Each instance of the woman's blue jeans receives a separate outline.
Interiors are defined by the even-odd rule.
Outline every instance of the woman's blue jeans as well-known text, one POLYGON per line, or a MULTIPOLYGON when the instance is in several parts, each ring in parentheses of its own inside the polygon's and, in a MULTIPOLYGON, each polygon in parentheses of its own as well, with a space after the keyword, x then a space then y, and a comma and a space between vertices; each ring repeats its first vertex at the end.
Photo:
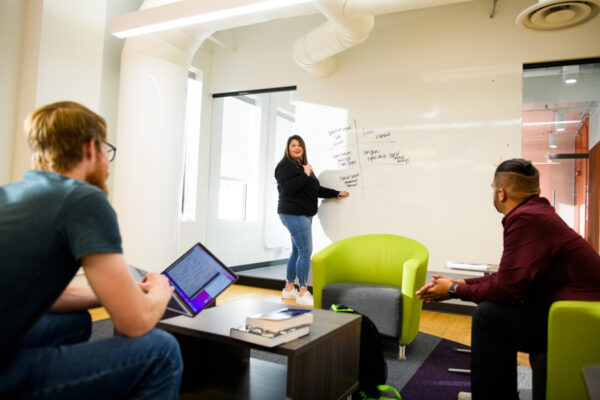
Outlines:
POLYGON ((0 368, 0 398, 19 399, 178 399, 183 366, 179 346, 175 338, 162 330, 154 329, 144 335, 134 338, 119 336, 90 341, 91 323, 89 312, 81 312, 43 315, 38 321, 14 347, 14 353, 8 364, 0 368))
POLYGON ((292 251, 287 263, 287 271, 286 278, 288 283, 293 283, 296 277, 298 277, 299 287, 307 287, 307 282, 312 252, 312 235, 311 231, 312 221, 312 217, 299 215, 279 214, 281 221, 290 233, 292 241, 292 251))

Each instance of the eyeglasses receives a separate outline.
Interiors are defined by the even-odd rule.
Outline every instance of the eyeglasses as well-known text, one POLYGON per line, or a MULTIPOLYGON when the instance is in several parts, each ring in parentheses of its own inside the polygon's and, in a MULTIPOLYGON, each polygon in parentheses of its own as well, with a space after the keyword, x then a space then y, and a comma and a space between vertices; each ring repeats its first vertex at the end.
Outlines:
POLYGON ((116 155, 116 147, 111 144, 107 142, 103 142, 103 144, 105 147, 106 152, 108 156, 108 161, 111 162, 113 161, 116 155))

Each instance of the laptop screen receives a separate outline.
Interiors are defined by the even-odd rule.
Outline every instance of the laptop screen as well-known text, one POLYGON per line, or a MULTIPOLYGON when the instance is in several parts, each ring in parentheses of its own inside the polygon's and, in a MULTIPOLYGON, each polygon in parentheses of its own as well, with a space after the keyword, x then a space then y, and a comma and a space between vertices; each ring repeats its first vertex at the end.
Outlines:
POLYGON ((199 312, 223 291, 237 279, 236 275, 228 268, 223 264, 202 245, 198 243, 182 256, 162 273, 167 277, 177 293, 195 315, 199 312))

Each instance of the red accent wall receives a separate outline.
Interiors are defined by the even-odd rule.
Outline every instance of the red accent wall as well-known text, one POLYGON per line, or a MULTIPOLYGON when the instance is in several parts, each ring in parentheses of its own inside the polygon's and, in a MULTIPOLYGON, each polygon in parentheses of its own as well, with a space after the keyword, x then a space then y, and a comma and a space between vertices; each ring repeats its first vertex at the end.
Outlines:
POLYGON ((588 209, 589 213, 588 220, 588 226, 586 239, 598 253, 600 246, 600 193, 599 189, 600 181, 600 141, 589 151, 589 184, 588 188, 589 198, 589 205, 588 209))

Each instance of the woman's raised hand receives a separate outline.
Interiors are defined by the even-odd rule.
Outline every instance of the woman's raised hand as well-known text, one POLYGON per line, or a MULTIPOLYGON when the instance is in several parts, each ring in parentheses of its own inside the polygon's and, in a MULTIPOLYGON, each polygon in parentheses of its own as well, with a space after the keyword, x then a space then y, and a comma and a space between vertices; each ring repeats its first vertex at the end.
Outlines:
POLYGON ((305 166, 304 164, 304 171, 307 175, 308 176, 310 177, 312 172, 312 166, 310 164, 306 164, 305 166))

